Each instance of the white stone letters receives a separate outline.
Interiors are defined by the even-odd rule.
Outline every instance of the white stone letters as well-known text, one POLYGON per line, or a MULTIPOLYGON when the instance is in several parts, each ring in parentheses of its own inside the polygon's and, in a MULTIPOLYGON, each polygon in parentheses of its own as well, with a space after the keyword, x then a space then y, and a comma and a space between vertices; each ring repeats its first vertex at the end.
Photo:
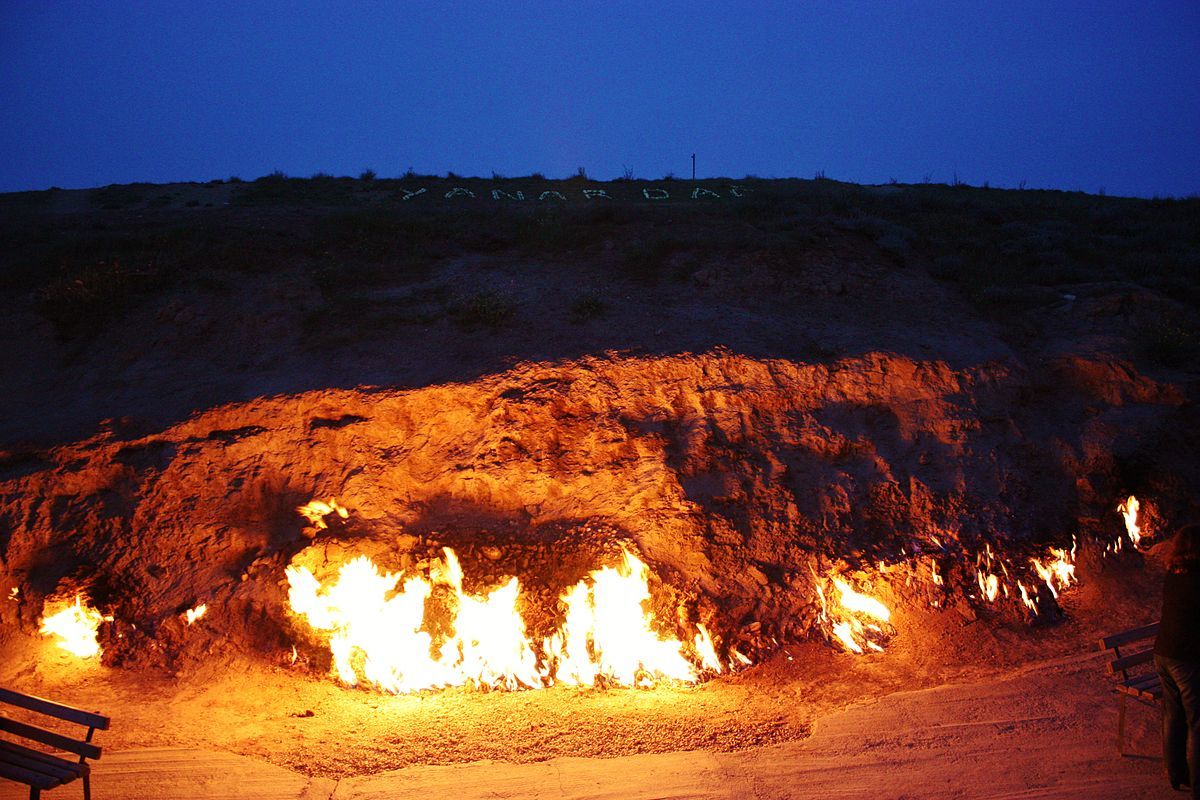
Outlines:
MULTIPOLYGON (((533 192, 528 197, 523 190, 494 188, 489 190, 492 201, 524 201, 533 197, 533 192)), ((644 200, 657 201, 670 199, 670 191, 661 187, 648 187, 640 189, 644 200)), ((585 200, 605 199, 610 200, 618 199, 606 189, 598 188, 584 188, 579 190, 585 200)), ((708 199, 721 199, 723 195, 712 189, 696 185, 690 193, 691 200, 708 199)), ((477 198, 476 193, 468 188, 456 186, 444 193, 444 199, 467 198, 477 198)), ((569 199, 563 191, 553 190, 546 190, 536 194, 538 201, 556 200, 565 202, 569 199)), ((400 188, 398 192, 401 200, 406 201, 427 194, 427 188, 421 187, 414 189, 400 188)), ((738 185, 729 185, 727 197, 740 198, 754 190, 738 185)))

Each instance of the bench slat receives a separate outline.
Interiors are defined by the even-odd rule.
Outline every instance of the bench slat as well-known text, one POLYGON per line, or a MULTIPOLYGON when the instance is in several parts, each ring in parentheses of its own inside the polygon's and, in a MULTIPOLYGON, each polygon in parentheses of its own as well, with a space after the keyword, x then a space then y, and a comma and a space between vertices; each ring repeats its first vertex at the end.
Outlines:
POLYGON ((1131 687, 1121 684, 1115 688, 1120 693, 1137 698, 1156 699, 1161 696, 1161 687, 1157 687, 1157 693, 1151 691, 1147 689, 1140 689, 1136 687, 1131 687))
POLYGON ((61 782, 52 776, 32 771, 10 763, 0 760, 0 776, 40 789, 48 789, 58 786, 61 782))
POLYGON ((1131 642, 1157 635, 1160 623, 1156 622, 1148 625, 1103 637, 1099 641, 1099 649, 1104 650, 1111 649, 1131 642))
POLYGON ((54 763, 36 757, 36 751, 20 752, 26 748, 5 747, 0 747, 0 763, 6 763, 54 777, 61 783, 69 782, 78 778, 84 773, 85 769, 80 769, 83 765, 59 759, 54 763))
MULTIPOLYGON (((14 742, 7 740, 0 740, 0 750, 8 749, 22 752, 29 757, 34 758, 53 763, 66 761, 64 759, 49 753, 28 748, 14 742)), ((64 763, 73 764, 77 763, 69 760, 64 763)))
POLYGON ((1148 688, 1156 684, 1161 685, 1161 678, 1155 673, 1130 678, 1125 684, 1134 688, 1148 688))
POLYGON ((0 688, 0 702, 6 703, 39 713, 102 730, 107 730, 110 722, 109 718, 97 713, 85 711, 41 698, 16 692, 8 689, 0 688))
POLYGON ((1162 682, 1156 674, 1137 677, 1127 682, 1119 682, 1115 688, 1118 692, 1151 702, 1157 701, 1163 694, 1162 682))
POLYGON ((1115 659, 1108 664, 1108 669, 1111 675, 1128 669, 1128 668, 1142 664, 1152 662, 1154 654, 1152 649, 1143 651, 1125 656, 1115 659))
POLYGON ((98 746, 71 738, 0 716, 0 730, 88 758, 96 759, 100 757, 101 751, 98 746))

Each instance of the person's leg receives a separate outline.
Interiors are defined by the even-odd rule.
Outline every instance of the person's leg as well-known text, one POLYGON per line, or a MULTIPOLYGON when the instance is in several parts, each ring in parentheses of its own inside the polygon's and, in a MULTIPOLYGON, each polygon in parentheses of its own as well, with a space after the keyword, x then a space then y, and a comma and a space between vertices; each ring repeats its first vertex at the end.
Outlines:
POLYGON ((1177 661, 1169 666, 1175 680, 1185 714, 1188 731, 1187 757, 1189 765, 1189 780, 1194 800, 1200 800, 1200 663, 1177 661))
POLYGON ((1163 687, 1162 729, 1164 762, 1170 783, 1175 786, 1190 782, 1188 762, 1188 723, 1180 688, 1177 684, 1174 667, 1181 662, 1156 655, 1153 659, 1163 687))

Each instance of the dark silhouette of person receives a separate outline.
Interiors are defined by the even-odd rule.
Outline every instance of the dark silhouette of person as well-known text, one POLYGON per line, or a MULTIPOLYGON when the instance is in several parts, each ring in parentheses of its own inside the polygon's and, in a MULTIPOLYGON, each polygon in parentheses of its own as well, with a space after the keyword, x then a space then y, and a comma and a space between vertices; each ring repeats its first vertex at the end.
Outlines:
POLYGON ((1190 788, 1193 800, 1200 800, 1200 524, 1188 524, 1176 532, 1167 557, 1167 572, 1164 582, 1162 618, 1154 649, 1154 662, 1163 685, 1163 747, 1165 766, 1173 789, 1190 788))

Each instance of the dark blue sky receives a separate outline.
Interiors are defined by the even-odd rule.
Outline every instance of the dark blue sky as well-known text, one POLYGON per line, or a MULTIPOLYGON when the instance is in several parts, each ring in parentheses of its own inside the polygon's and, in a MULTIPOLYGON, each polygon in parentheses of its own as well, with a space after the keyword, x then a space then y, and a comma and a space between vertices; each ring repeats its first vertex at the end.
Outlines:
POLYGON ((503 2, 383 3, 54 2, 1 0, 0 19, 0 191, 262 175, 277 168, 291 175, 417 172, 565 176, 581 165, 597 178, 616 178, 628 164, 640 178, 690 173, 690 154, 697 151, 700 176, 810 177, 819 169, 832 178, 863 182, 960 180, 1150 196, 1200 193, 1200 1, 1054 2, 832 2, 810 3, 503 2))

